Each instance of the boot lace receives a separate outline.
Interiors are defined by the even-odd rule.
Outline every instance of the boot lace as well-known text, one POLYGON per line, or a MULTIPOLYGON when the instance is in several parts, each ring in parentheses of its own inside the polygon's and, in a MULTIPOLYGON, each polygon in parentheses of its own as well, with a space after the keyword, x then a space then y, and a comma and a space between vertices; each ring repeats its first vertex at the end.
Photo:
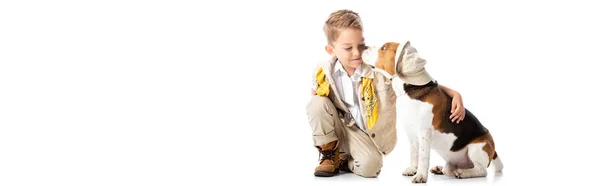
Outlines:
POLYGON ((322 162, 326 160, 332 160, 330 161, 335 162, 335 151, 333 150, 319 150, 320 153, 319 154, 320 163, 324 163, 322 162))

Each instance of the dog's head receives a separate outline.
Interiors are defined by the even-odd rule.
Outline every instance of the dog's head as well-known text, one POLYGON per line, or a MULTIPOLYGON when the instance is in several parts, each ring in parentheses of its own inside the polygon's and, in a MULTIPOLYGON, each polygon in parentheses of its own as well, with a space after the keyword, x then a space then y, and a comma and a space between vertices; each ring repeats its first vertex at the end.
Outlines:
POLYGON ((365 63, 373 65, 378 68, 383 70, 393 77, 397 76, 405 83, 413 85, 423 85, 429 83, 432 79, 425 69, 426 60, 420 58, 416 49, 411 46, 410 42, 403 43, 393 42, 388 42, 380 46, 370 46, 363 52, 362 57, 365 63))

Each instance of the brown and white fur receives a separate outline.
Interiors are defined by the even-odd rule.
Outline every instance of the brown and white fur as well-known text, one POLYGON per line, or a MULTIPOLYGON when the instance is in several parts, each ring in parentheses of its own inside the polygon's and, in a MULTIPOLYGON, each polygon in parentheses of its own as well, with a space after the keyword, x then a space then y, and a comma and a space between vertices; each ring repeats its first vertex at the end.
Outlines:
POLYGON ((427 183, 430 155, 430 149, 435 150, 447 163, 443 166, 435 166, 430 171, 434 174, 442 174, 459 178, 485 177, 490 163, 494 163, 495 171, 499 172, 503 170, 503 165, 495 150, 494 142, 490 133, 469 110, 465 109, 466 113, 465 119, 458 124, 450 121, 451 98, 443 91, 438 86, 424 69, 425 60, 419 57, 416 51, 409 42, 403 43, 389 42, 381 46, 370 47, 363 52, 363 60, 367 63, 375 66, 379 70, 387 74, 390 78, 397 77, 403 82, 403 91, 399 95, 407 95, 410 99, 410 104, 397 105, 398 110, 409 112, 407 121, 404 127, 410 143, 410 165, 402 174, 406 176, 413 176, 412 183, 427 183), (424 76, 422 77, 410 77, 412 76, 424 76))

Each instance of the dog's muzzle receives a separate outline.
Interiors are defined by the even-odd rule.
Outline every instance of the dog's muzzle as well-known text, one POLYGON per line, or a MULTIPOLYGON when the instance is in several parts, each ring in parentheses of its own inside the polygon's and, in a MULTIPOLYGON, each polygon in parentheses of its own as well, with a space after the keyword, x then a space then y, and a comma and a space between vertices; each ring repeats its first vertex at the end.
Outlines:
POLYGON ((368 64, 374 66, 377 61, 378 57, 378 53, 379 47, 374 46, 370 46, 365 50, 363 51, 362 56, 363 61, 368 64))

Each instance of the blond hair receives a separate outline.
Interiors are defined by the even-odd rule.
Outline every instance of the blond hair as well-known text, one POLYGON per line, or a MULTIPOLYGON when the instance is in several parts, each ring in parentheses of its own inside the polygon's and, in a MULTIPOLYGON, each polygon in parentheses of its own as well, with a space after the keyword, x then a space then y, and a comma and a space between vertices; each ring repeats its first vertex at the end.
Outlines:
POLYGON ((325 23, 323 30, 325 33, 328 43, 331 43, 337 39, 341 30, 349 28, 363 30, 363 25, 360 17, 357 12, 345 9, 341 9, 343 10, 338 10, 331 13, 325 23))

